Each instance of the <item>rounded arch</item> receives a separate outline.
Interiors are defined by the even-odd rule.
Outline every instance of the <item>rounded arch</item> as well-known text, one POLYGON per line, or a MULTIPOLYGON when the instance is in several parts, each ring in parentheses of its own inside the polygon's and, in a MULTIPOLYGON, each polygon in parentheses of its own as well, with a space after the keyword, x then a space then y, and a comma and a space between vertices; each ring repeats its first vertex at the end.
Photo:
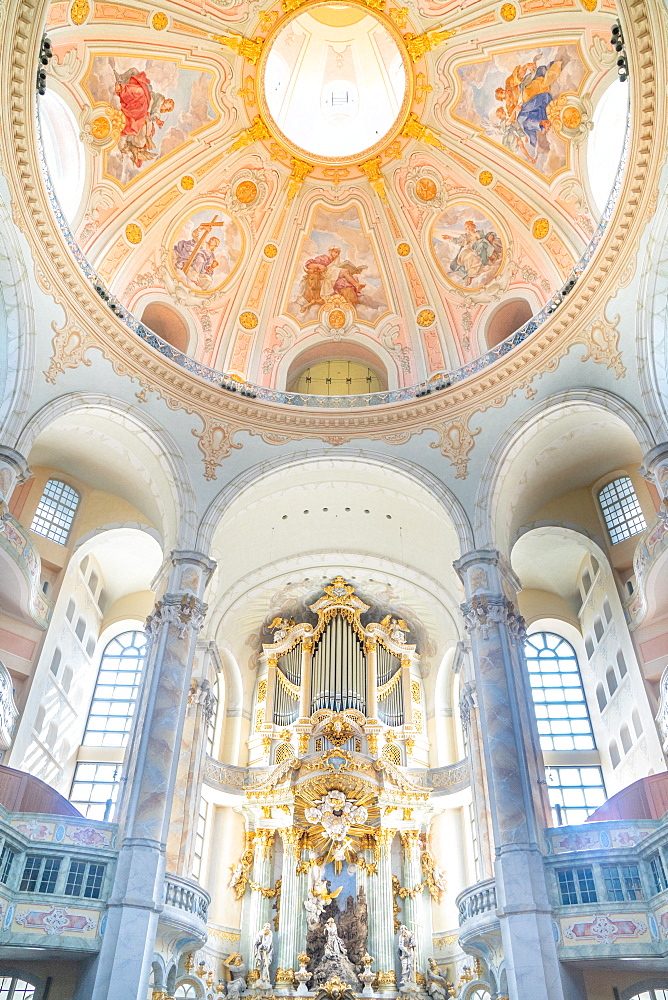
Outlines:
POLYGON ((143 306, 141 313, 141 322, 155 333, 163 340, 184 354, 190 353, 190 349, 192 337, 188 322, 178 309, 174 305, 152 297, 143 306))
POLYGON ((531 304, 526 296, 514 295, 500 303, 491 313, 485 325, 485 344, 481 346, 483 350, 489 350, 510 336, 532 317, 537 310, 531 304))
POLYGON ((333 462, 352 459, 371 467, 385 467, 401 473, 414 483, 430 492, 446 511, 457 534, 461 555, 475 548, 472 526, 463 504, 441 480, 416 462, 406 459, 387 456, 381 453, 341 445, 334 458, 330 449, 322 448, 299 454, 278 456, 249 468, 228 482, 209 505, 201 519, 197 539, 197 546, 200 551, 209 552, 216 527, 230 505, 240 496, 241 492, 265 477, 270 472, 325 460, 333 462))
POLYGON ((196 530, 196 498, 186 464, 178 446, 169 433, 153 418, 115 397, 92 392, 62 395, 50 401, 32 416, 20 433, 16 446, 22 454, 29 455, 40 442, 46 455, 57 447, 58 453, 76 464, 78 453, 73 451, 75 438, 79 446, 90 450, 90 466, 99 467, 101 442, 106 446, 107 473, 112 470, 117 483, 124 486, 127 501, 138 507, 136 491, 140 484, 144 501, 161 533, 166 550, 191 548, 196 530), (69 434, 70 429, 85 433, 69 434))
POLYGON ((400 385, 400 376, 395 359, 378 341, 360 330, 361 337, 353 343, 344 339, 336 341, 317 333, 297 341, 283 356, 276 367, 274 375, 274 387, 278 389, 288 389, 292 381, 301 370, 318 361, 339 358, 361 361, 378 372, 384 381, 382 388, 394 389, 400 385))
MULTIPOLYGON (((368 391, 382 391, 388 388, 388 370, 375 351, 362 344, 328 340, 319 342, 304 350, 295 357, 285 372, 285 387, 290 391, 300 391, 294 388, 296 382, 306 369, 310 369, 325 362, 337 360, 350 361, 366 367, 376 375, 378 382, 378 388, 368 391)), ((317 393, 317 388, 312 391, 317 393)))
POLYGON ((478 547, 493 546, 506 555, 522 527, 522 516, 528 516, 551 498, 550 491, 563 487, 563 474, 569 463, 588 476, 587 484, 598 478, 596 466, 576 454, 572 443, 577 435, 579 451, 584 453, 586 440, 597 450, 598 465, 618 466, 620 441, 604 443, 610 436, 610 425, 617 428, 629 453, 629 461, 638 461, 655 443, 649 425, 633 406, 619 396, 603 390, 582 387, 565 391, 538 403, 514 422, 498 440, 492 449, 481 474, 476 497, 474 530, 478 547), (523 511, 513 491, 517 482, 522 482, 524 503, 532 507, 523 511), (550 469, 536 471, 549 445, 550 451, 550 469), (557 445, 561 448, 561 462, 556 461, 557 445), (594 426, 593 413, 601 418, 598 425, 594 426), (606 458, 605 447, 609 452, 609 464, 606 458))

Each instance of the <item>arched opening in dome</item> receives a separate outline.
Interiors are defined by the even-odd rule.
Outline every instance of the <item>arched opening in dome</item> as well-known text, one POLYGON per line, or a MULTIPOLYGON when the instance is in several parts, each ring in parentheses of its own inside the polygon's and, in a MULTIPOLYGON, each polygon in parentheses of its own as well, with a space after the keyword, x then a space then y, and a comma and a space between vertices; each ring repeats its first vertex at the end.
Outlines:
POLYGON ((151 302, 144 309, 142 315, 142 321, 145 325, 169 344, 185 354, 188 350, 189 336, 188 328, 184 320, 176 310, 162 302, 151 302))
POLYGON ((589 184, 597 210, 602 213, 608 200, 618 169, 622 153, 627 122, 629 95, 627 86, 616 79, 605 91, 597 104, 593 114, 593 128, 589 136, 587 147, 587 168, 589 184))
POLYGON ((387 370, 380 360, 370 351, 359 345, 350 345, 342 346, 333 354, 331 344, 321 343, 305 351, 292 362, 287 374, 286 385, 288 391, 318 395, 352 395, 386 390, 388 386, 387 370))
POLYGON ((85 176, 85 162, 81 143, 79 137, 80 130, 70 109, 62 98, 50 88, 39 100, 40 119, 44 151, 52 183, 61 208, 70 226, 77 214, 83 195, 85 176))
POLYGON ((528 301, 523 298, 515 298, 500 305, 492 314, 488 322, 485 334, 487 348, 491 349, 511 335, 532 317, 533 311, 528 301))

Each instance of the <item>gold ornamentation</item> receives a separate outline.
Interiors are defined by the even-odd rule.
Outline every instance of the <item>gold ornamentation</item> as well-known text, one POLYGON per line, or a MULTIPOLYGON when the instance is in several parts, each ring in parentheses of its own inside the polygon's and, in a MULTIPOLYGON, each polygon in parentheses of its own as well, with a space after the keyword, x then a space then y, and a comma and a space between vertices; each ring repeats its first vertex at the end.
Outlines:
POLYGON ((268 243, 264 248, 264 255, 269 259, 273 259, 277 256, 278 250, 277 246, 272 243, 268 243))
POLYGON ((422 713, 420 709, 414 709, 413 714, 413 719, 416 730, 420 733, 422 733, 423 729, 422 713))
POLYGON ((251 985, 257 981, 260 977, 260 973, 259 969, 252 969, 248 971, 246 977, 247 983, 251 985))
POLYGON ((253 312, 248 310, 241 313, 239 317, 240 326, 247 330, 255 329, 259 323, 257 315, 253 312))
POLYGON ((517 10, 514 4, 510 3, 504 3, 500 9, 500 15, 503 20, 507 22, 513 21, 517 15, 517 10))
POLYGON ((267 689, 267 679, 263 678, 258 682, 257 697, 257 702, 262 702, 266 699, 267 689))
POLYGON ((359 168, 365 175, 373 188, 382 200, 386 200, 386 195, 383 176, 380 169, 381 163, 380 155, 369 160, 359 164, 359 168))
POLYGON ((413 62, 416 63, 427 53, 444 42, 456 33, 454 30, 440 29, 431 29, 418 36, 408 32, 404 37, 407 50, 413 62))
POLYGON ((434 858, 429 850, 425 850, 421 854, 420 858, 423 877, 424 881, 432 899, 439 903, 441 902, 445 888, 445 883, 441 872, 437 881, 436 879, 434 858))
POLYGON ((431 309, 422 309, 418 314, 416 318, 418 325, 423 328, 431 327, 434 323, 436 318, 435 312, 431 309))
POLYGON ((397 987, 396 973, 393 970, 387 971, 379 970, 376 977, 375 984, 378 989, 397 987))
POLYGON ((491 171, 487 170, 482 170, 479 175, 479 183, 483 186, 488 186, 492 183, 493 179, 493 175, 491 171))
POLYGON ((333 309, 328 315, 328 323, 331 329, 341 329, 345 326, 346 320, 346 315, 344 311, 340 309, 333 309))
POLYGON ((417 104, 421 104, 425 99, 427 94, 433 92, 433 86, 427 83, 427 76, 420 70, 415 77, 415 100, 417 104))
POLYGON ((407 737, 405 741, 405 745, 407 753, 412 755, 415 745, 415 740, 411 737, 407 737))
POLYGON ((259 140, 267 140, 271 138, 271 134, 260 115, 254 117, 250 127, 242 130, 238 135, 229 150, 231 152, 242 148, 259 140))
POLYGON ((259 707, 256 713, 255 722, 255 731, 260 732, 264 724, 265 711, 263 707, 259 707))
POLYGON ((334 976, 319 987, 315 995, 316 1000, 322 1000, 326 997, 332 1000, 355 1000, 355 995, 351 987, 337 976, 334 976))
POLYGON ((180 183, 183 190, 188 191, 192 190, 195 185, 195 178, 191 175, 184 175, 181 179, 180 183))
POLYGON ((263 31, 269 31, 279 18, 279 12, 275 10, 268 11, 264 11, 260 12, 259 17, 260 26, 263 31))
POLYGON ((455 419, 448 423, 439 424, 434 428, 439 435, 439 441, 430 443, 431 447, 440 449, 441 453, 451 461, 456 470, 455 478, 462 479, 467 478, 469 456, 474 444, 474 437, 480 433, 481 427, 471 431, 468 426, 468 417, 464 416, 455 419))
POLYGON ((378 737, 376 733, 372 733, 367 735, 368 747, 370 755, 376 757, 378 754, 378 737))
POLYGON ((397 7, 395 8, 391 8, 388 12, 390 18, 396 23, 397 27, 401 29, 405 28, 407 21, 409 11, 407 7, 397 7))
POLYGON ((291 157, 292 172, 288 184, 288 201, 292 200, 300 190, 306 178, 314 169, 313 165, 297 158, 291 157))
POLYGON ((615 373, 617 379, 625 377, 626 371, 619 348, 619 333, 617 326, 620 318, 618 314, 610 324, 604 319, 596 319, 583 330, 580 339, 586 346, 588 352, 580 359, 584 362, 591 360, 598 364, 604 364, 615 373))
POLYGON ((257 105, 254 82, 254 78, 250 75, 247 75, 245 79, 245 86, 237 90, 237 95, 241 97, 250 105, 257 105))
POLYGON ((194 967, 194 957, 192 953, 189 953, 184 963, 184 967, 187 973, 190 974, 194 967))
POLYGON ((90 5, 88 0, 74 0, 70 8, 70 18, 73 24, 80 26, 85 22, 90 14, 90 5))
POLYGON ((63 328, 59 328, 54 320, 52 327, 56 335, 52 343, 53 353, 49 367, 44 373, 47 382, 55 384, 57 375, 64 373, 66 369, 76 369, 80 363, 89 367, 93 362, 85 357, 86 351, 94 345, 90 334, 81 331, 75 327, 69 327, 67 322, 63 328))
POLYGON ((341 713, 334 714, 322 731, 326 739, 336 747, 340 747, 350 739, 354 735, 354 730, 350 724, 341 713))
POLYGON ((562 123, 567 129, 572 130, 578 129, 582 123, 582 113, 579 108, 569 105, 564 108, 561 117, 562 123))
POLYGON ((294 970, 290 968, 288 969, 283 969, 279 967, 276 972, 275 979, 275 983, 276 987, 283 986, 293 986, 295 981, 294 970))
POLYGON ((238 182, 235 192, 235 197, 241 204, 248 205, 252 204, 256 200, 258 193, 258 189, 256 184, 250 179, 246 179, 238 182))
POLYGON ((308 747, 310 736, 310 732, 300 732, 298 738, 298 752, 300 755, 304 754, 308 751, 308 747))
POLYGON ((424 202, 430 202, 436 197, 438 190, 436 183, 431 177, 420 177, 415 184, 415 193, 420 200, 424 202))
POLYGON ((213 40, 237 53, 254 65, 257 63, 260 57, 264 43, 264 39, 260 38, 249 39, 244 36, 235 33, 231 33, 226 36, 213 35, 213 40))
POLYGON ((420 683, 416 679, 411 682, 411 695, 413 703, 420 705, 421 703, 421 696, 420 683))
POLYGON ((595 11, 597 6, 597 0, 580 0, 582 6, 587 12, 591 13, 595 11))
POLYGON ((406 138, 413 138, 423 142, 428 145, 434 146, 440 149, 445 149, 443 144, 433 131, 421 123, 416 113, 411 112, 401 131, 401 135, 406 138))
POLYGON ((262 737, 261 743, 264 754, 269 754, 271 747, 272 739, 271 735, 266 735, 262 737))
POLYGON ((411 252, 411 248, 409 244, 405 242, 401 242, 396 246, 397 254, 401 257, 405 257, 409 256, 411 252))
POLYGON ((144 236, 141 227, 136 223, 128 223, 125 228, 125 236, 128 242, 134 245, 139 244, 144 236))
POLYGON ((263 818, 267 819, 271 819, 271 813, 272 809, 271 805, 264 805, 260 808, 262 808, 262 812, 263 818))
POLYGON ((549 221, 545 218, 542 217, 535 220, 532 227, 532 235, 537 239, 544 239, 548 234, 550 230, 550 226, 549 221))
POLYGON ((163 12, 158 12, 153 15, 152 20, 152 26, 155 30, 160 31, 164 30, 167 28, 169 21, 168 16, 163 12))
POLYGON ((91 133, 96 140, 103 141, 110 136, 112 128, 111 123, 107 117, 103 116, 97 116, 91 123, 91 133))

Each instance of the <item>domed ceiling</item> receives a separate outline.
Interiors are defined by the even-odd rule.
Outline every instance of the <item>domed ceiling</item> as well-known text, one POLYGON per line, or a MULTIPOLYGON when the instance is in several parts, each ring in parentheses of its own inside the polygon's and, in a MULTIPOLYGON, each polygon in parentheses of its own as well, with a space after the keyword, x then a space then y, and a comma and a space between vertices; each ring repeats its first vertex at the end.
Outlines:
POLYGON ((609 37, 616 10, 611 0, 517 0, 513 2, 420 0, 405 7, 393 0, 219 2, 179 0, 162 7, 140 1, 58 0, 50 6, 47 28, 55 52, 40 112, 45 151, 55 189, 76 239, 106 288, 139 319, 197 362, 266 387, 285 389, 309 365, 313 370, 332 360, 367 367, 382 388, 409 386, 472 362, 540 310, 564 283, 592 239, 618 166, 628 89, 619 83, 609 37))

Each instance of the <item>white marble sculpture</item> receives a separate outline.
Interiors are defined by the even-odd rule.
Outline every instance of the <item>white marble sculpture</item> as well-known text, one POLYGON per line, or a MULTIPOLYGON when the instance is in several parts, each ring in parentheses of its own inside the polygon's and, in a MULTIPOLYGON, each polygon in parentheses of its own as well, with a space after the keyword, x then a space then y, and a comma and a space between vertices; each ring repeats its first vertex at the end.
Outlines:
POLYGON ((410 984, 415 984, 415 958, 416 946, 413 934, 406 926, 402 924, 399 929, 398 948, 401 970, 401 986, 406 986, 410 984))
POLYGON ((325 929, 326 937, 324 954, 325 958, 333 958, 346 957, 347 950, 338 934, 338 929, 336 923, 331 916, 325 924, 325 929))
POLYGON ((273 936, 270 924, 266 922, 263 927, 256 937, 254 943, 254 961, 255 967, 259 972, 259 978, 256 983, 257 987, 267 988, 271 985, 270 970, 273 957, 273 936))

